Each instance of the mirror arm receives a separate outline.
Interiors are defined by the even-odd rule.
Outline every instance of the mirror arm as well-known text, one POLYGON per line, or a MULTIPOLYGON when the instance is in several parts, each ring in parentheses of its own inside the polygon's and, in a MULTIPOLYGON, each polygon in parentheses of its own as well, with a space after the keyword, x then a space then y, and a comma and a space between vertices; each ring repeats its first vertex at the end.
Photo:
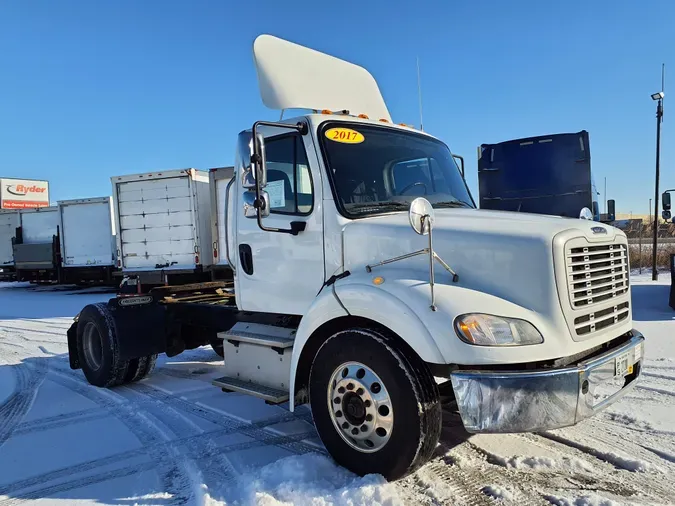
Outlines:
MULTIPOLYGON (((261 199, 261 192, 259 175, 256 169, 255 178, 255 189, 256 199, 254 205, 257 211, 256 221, 260 229, 267 232, 286 233, 296 236, 301 232, 305 230, 306 222, 292 222, 290 229, 284 229, 273 227, 268 227, 263 224, 260 208, 264 205, 264 200, 261 199), (301 223, 302 226, 297 225, 301 223)), ((308 125, 304 122, 299 122, 295 125, 277 122, 258 121, 254 123, 252 130, 252 140, 254 147, 254 152, 250 159, 252 164, 261 164, 262 158, 259 152, 260 148, 257 143, 257 139, 258 127, 264 126, 295 130, 302 135, 308 134, 308 125)))
POLYGON ((452 157, 456 159, 460 160, 460 172, 463 178, 465 177, 465 165, 463 156, 454 154, 452 154, 452 157))

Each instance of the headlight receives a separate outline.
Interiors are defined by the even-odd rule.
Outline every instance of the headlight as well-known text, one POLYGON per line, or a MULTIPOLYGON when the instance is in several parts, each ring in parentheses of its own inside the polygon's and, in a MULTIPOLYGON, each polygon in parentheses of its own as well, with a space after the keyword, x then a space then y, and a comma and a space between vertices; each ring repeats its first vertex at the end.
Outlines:
POLYGON ((481 314, 467 314, 457 318, 455 322, 456 332, 461 339, 469 344, 487 346, 512 346, 538 344, 543 342, 543 337, 532 324, 524 320, 481 314))

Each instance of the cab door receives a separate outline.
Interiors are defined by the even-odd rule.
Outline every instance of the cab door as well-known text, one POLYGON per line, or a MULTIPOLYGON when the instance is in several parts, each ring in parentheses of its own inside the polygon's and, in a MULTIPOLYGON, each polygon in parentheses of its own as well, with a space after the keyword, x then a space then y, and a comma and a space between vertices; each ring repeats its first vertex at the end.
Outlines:
POLYGON ((301 315, 305 313, 320 290, 325 280, 324 261, 321 179, 318 162, 310 137, 296 132, 279 134, 277 129, 277 135, 265 135, 267 185, 264 189, 270 197, 270 215, 263 219, 264 226, 290 230, 292 222, 304 222, 304 230, 295 235, 285 233, 265 231, 260 228, 255 218, 248 218, 244 216, 242 195, 246 190, 242 185, 241 169, 237 174, 236 192, 236 228, 235 247, 231 254, 232 259, 237 265, 235 283, 237 302, 241 310, 260 312, 301 315))

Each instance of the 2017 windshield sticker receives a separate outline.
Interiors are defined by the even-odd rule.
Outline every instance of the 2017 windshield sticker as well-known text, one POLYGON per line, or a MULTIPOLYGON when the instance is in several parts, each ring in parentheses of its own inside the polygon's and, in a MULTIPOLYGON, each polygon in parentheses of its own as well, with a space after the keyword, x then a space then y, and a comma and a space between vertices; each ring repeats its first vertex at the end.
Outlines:
POLYGON ((329 129, 325 132, 325 136, 330 140, 337 142, 351 144, 355 144, 364 142, 365 138, 361 133, 349 128, 336 127, 329 129))

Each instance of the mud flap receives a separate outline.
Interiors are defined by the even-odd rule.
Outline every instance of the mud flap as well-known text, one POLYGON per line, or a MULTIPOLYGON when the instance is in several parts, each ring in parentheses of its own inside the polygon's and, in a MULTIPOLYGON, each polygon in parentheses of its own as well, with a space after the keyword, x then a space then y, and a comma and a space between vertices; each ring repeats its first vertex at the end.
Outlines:
MULTIPOLYGON (((124 299, 111 299, 108 304, 110 314, 115 324, 117 337, 119 345, 120 360, 129 360, 156 354, 164 353, 166 349, 167 336, 169 332, 166 308, 147 297, 149 303, 141 303, 134 305, 124 305, 124 299)), ((146 297, 140 297, 136 300, 144 299, 146 297)))
POLYGON ((77 316, 75 320, 67 332, 68 351, 69 357, 69 361, 71 369, 80 369, 79 357, 77 347, 77 333, 78 321, 77 316))

